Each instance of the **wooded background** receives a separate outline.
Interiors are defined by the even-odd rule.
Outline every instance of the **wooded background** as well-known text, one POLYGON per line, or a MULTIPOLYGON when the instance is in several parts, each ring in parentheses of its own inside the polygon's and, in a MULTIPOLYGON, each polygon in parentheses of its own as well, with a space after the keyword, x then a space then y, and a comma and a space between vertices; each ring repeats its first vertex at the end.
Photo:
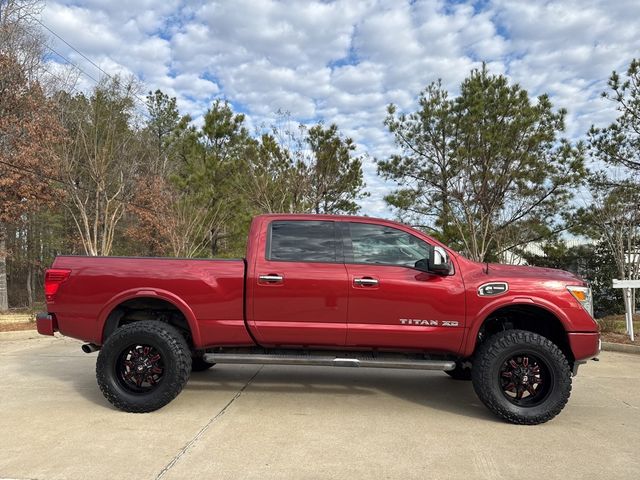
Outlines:
POLYGON ((367 194, 362 167, 363 161, 375 161, 380 176, 396 186, 385 199, 397 219, 419 227, 477 261, 502 261, 515 255, 531 264, 572 270, 593 282, 597 314, 618 313, 624 309, 620 294, 611 288, 611 278, 636 279, 640 273, 640 60, 631 60, 624 74, 612 73, 604 97, 616 105, 619 117, 609 126, 593 126, 579 141, 563 138, 566 111, 554 108, 547 94, 534 98, 503 75, 493 75, 484 67, 471 71, 454 97, 436 81, 419 93, 416 112, 401 112, 392 104, 381 122, 395 140, 398 153, 388 158, 366 158, 356 153, 355 143, 332 124, 299 125, 285 112, 274 112, 275 122, 250 131, 243 116, 222 100, 214 101, 199 125, 178 109, 175 99, 158 90, 146 93, 139 80, 103 74, 91 91, 77 91, 71 69, 67 76, 51 75, 46 64, 47 41, 37 17, 42 4, 36 0, 2 0, 0 11, 0 309, 31 307, 42 301, 43 272, 57 254, 174 256, 185 257, 243 257, 248 226, 252 215, 269 212, 358 213, 367 194), (575 234, 586 240, 582 245, 568 247, 566 239, 575 234))

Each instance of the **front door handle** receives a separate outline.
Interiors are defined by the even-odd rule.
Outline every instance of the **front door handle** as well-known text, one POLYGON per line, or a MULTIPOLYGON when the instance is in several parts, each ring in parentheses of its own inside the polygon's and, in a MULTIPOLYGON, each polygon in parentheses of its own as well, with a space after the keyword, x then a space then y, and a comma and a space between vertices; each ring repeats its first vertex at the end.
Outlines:
POLYGON ((266 275, 260 275, 259 277, 259 281, 263 283, 282 283, 283 281, 283 276, 275 274, 268 274, 266 275))
POLYGON ((354 285, 359 286, 377 286, 379 282, 378 280, 373 278, 368 277, 364 277, 362 278, 354 278, 354 285))

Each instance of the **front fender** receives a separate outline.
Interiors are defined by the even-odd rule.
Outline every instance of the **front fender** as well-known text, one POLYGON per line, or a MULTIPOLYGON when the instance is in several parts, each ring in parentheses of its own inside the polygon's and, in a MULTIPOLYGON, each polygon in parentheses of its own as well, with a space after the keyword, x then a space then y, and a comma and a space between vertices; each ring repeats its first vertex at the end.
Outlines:
POLYGON ((501 308, 520 305, 527 306, 534 306, 547 311, 556 317, 562 323, 565 332, 574 330, 570 318, 565 311, 547 300, 536 296, 517 296, 512 298, 505 297, 501 298, 497 298, 483 307, 473 318, 469 323, 469 328, 467 332, 467 336, 462 354, 466 356, 472 355, 475 349, 478 333, 484 322, 488 318, 496 311, 501 308))

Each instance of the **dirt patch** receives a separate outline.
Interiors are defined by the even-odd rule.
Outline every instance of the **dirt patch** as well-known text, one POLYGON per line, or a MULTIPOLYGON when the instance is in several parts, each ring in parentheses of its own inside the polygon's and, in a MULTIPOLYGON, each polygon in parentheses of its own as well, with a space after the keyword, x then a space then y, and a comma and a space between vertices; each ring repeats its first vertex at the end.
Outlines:
MULTIPOLYGON (((626 332, 626 321, 624 315, 611 315, 597 320, 603 341, 617 343, 635 345, 640 345, 640 339, 636 339, 636 342, 631 342, 626 332)), ((640 314, 634 314, 633 316, 634 330, 637 334, 640 334, 640 314)))
POLYGON ((17 331, 32 330, 36 330, 36 322, 8 322, 0 321, 0 332, 17 331))
POLYGON ((637 336, 640 332, 636 331, 636 339, 633 343, 626 334, 622 333, 610 332, 601 333, 602 341, 606 342, 617 343, 623 344, 636 345, 640 346, 640 340, 637 336))

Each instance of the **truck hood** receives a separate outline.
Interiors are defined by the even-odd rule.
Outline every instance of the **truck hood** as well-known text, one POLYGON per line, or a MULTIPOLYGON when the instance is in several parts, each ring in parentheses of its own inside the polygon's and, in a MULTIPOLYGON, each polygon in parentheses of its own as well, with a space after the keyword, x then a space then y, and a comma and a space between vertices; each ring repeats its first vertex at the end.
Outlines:
MULTIPOLYGON (((570 272, 558 269, 528 266, 511 265, 488 263, 488 277, 492 278, 503 277, 510 277, 533 278, 547 280, 552 280, 577 283, 581 284, 585 283, 583 279, 576 275, 570 272)), ((478 263, 486 272, 487 264, 483 263, 478 263)))

